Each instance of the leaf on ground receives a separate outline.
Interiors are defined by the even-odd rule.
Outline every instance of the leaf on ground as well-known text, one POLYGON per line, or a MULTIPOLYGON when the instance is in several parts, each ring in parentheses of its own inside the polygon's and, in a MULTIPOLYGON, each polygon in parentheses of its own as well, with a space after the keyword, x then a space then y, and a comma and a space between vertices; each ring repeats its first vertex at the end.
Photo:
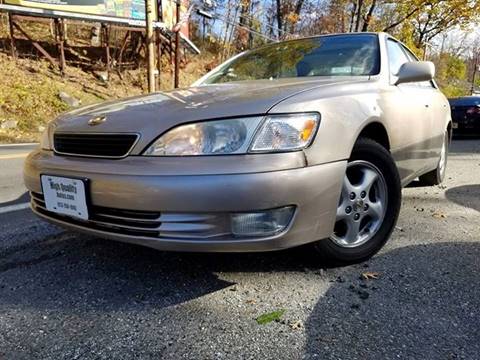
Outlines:
POLYGON ((362 273, 361 277, 363 280, 367 280, 378 279, 380 275, 380 273, 376 272, 365 272, 363 273, 362 273))
POLYGON ((439 211, 435 211, 432 215, 432 217, 436 218, 437 219, 445 219, 447 217, 446 214, 443 213, 439 211))
POLYGON ((278 321, 284 315, 285 311, 284 309, 280 309, 272 312, 263 314, 256 318, 256 322, 260 325, 263 325, 269 323, 273 321, 278 321))
POLYGON ((302 328, 303 328, 303 324, 301 320, 300 320, 293 322, 289 324, 291 329, 294 330, 298 330, 302 328))
POLYGON ((245 302, 245 303, 250 304, 256 304, 256 300, 254 299, 247 299, 245 302))

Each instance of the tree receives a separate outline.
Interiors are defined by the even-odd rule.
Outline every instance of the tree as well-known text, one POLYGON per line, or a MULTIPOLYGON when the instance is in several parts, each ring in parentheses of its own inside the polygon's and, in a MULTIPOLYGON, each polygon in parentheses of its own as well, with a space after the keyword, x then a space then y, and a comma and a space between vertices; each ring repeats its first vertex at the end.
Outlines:
POLYGON ((421 47, 428 42, 441 33, 458 26, 463 27, 475 20, 478 20, 480 9, 480 0, 431 0, 424 5, 412 22, 416 30, 416 43, 417 47, 421 47))
POLYGON ((286 34, 290 33, 291 34, 295 32, 295 28, 300 19, 300 14, 302 10, 305 0, 288 1, 286 0, 276 0, 276 14, 278 34, 278 38, 284 38, 286 34))
POLYGON ((251 13, 252 0, 241 0, 239 6, 240 4, 239 26, 237 30, 236 48, 240 51, 245 50, 251 42, 251 32, 248 31, 252 24, 251 13))
POLYGON ((414 43, 417 48, 423 48, 430 41, 438 35, 454 27, 464 27, 480 18, 480 0, 353 0, 347 1, 331 0, 331 15, 335 16, 338 22, 345 13, 349 14, 349 31, 381 31, 397 33, 402 33, 404 25, 407 29, 413 28, 414 43), (343 7, 343 11, 339 11, 339 7, 343 7))

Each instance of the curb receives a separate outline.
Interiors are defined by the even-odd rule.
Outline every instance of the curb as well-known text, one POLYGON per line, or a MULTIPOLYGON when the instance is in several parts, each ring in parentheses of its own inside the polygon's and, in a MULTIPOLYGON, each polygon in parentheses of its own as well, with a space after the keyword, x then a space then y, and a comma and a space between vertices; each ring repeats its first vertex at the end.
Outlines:
POLYGON ((32 149, 38 146, 40 144, 38 143, 19 143, 15 144, 0 144, 0 150, 12 150, 17 149, 30 148, 32 149))

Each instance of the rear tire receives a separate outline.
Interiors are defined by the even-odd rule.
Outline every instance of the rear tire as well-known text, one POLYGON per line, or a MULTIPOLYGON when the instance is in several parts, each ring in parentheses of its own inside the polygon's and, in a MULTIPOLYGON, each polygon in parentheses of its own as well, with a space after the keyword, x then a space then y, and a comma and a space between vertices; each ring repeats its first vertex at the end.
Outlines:
POLYGON ((368 138, 360 138, 355 145, 347 166, 342 192, 337 210, 337 216, 334 233, 330 238, 318 241, 312 245, 323 260, 329 263, 342 265, 364 261, 380 250, 389 238, 394 228, 399 215, 401 203, 401 184, 397 168, 393 159, 390 154, 383 146, 368 138))
POLYGON ((450 138, 449 136, 449 132, 447 131, 444 136, 444 141, 442 147, 440 158, 437 165, 437 168, 430 172, 419 177, 421 185, 428 186, 440 185, 443 181, 445 177, 447 163, 448 161, 448 154, 449 142, 450 138))

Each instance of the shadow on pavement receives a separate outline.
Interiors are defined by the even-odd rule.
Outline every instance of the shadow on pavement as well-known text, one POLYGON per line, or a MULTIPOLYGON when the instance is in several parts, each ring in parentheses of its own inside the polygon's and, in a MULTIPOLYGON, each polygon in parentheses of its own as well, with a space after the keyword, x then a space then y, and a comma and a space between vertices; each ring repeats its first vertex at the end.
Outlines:
POLYGON ((445 193, 447 199, 453 202, 462 206, 470 208, 475 210, 480 211, 480 185, 463 185, 465 186, 460 186, 448 189, 445 193))
POLYGON ((166 253, 143 247, 89 237, 67 232, 56 236, 48 241, 5 253, 0 262, 0 284, 16 284, 15 292, 0 292, 0 307, 7 305, 19 308, 34 308, 38 310, 51 310, 69 313, 72 309, 79 310, 79 306, 87 312, 92 311, 141 310, 146 307, 153 308, 161 308, 185 302, 233 285, 234 284, 218 279, 214 272, 265 272, 285 270, 298 270, 313 264, 298 254, 302 249, 263 254, 206 254, 166 253))
POLYGON ((358 269, 346 268, 341 281, 335 282, 317 304, 306 324, 307 337, 306 358, 335 359, 476 359, 480 353, 480 243, 442 243, 433 245, 413 246, 397 249, 374 258, 366 271, 379 272, 379 280, 360 280, 358 269))
POLYGON ((452 156, 464 155, 468 154, 477 153, 480 151, 480 137, 475 137, 477 138, 472 137, 468 138, 463 137, 454 137, 452 141, 451 145, 449 149, 449 154, 452 156))
MULTIPOLYGON (((190 354, 195 354, 199 325, 206 322, 215 326, 215 332, 204 336, 220 336, 225 330, 220 319, 231 315, 228 306, 220 306, 208 295, 234 284, 219 277, 218 273, 232 273, 228 278, 242 278, 237 273, 253 272, 252 276, 263 277, 269 272, 298 271, 315 264, 306 255, 304 249, 262 254, 187 254, 165 253, 141 247, 80 236, 69 233, 63 233, 46 241, 5 255, 0 261, 0 310, 12 314, 31 314, 10 317, 9 329, 15 329, 8 337, 17 336, 16 341, 4 349, 6 355, 19 350, 12 344, 31 344, 31 349, 43 349, 43 354, 60 353, 65 357, 73 357, 73 351, 80 346, 88 349, 87 343, 94 340, 96 344, 113 344, 117 337, 126 339, 134 352, 150 351, 158 355, 165 351, 166 341, 192 347, 190 354), (39 326, 48 328, 48 335, 35 339, 30 330, 39 326), (186 302, 180 312, 170 308, 186 302), (49 325, 43 325, 43 319, 49 318, 49 325), (132 326, 121 325, 124 320, 132 326), (160 311, 168 306, 169 312, 160 311), (139 332, 132 335, 132 328, 139 332), (195 300, 202 297, 202 303, 195 300)), ((433 359, 476 358, 480 351, 480 243, 441 243, 400 248, 378 255, 369 262, 368 269, 360 265, 337 269, 333 272, 340 276, 319 299, 306 322, 306 358, 333 359, 388 359, 392 358, 433 359), (364 281, 358 278, 362 271, 380 272, 380 279, 364 281)), ((256 333, 246 332, 247 339, 256 333)))
POLYGON ((28 192, 26 192, 24 193, 16 199, 11 201, 4 202, 0 202, 0 208, 24 203, 29 203, 30 201, 30 196, 28 192))

